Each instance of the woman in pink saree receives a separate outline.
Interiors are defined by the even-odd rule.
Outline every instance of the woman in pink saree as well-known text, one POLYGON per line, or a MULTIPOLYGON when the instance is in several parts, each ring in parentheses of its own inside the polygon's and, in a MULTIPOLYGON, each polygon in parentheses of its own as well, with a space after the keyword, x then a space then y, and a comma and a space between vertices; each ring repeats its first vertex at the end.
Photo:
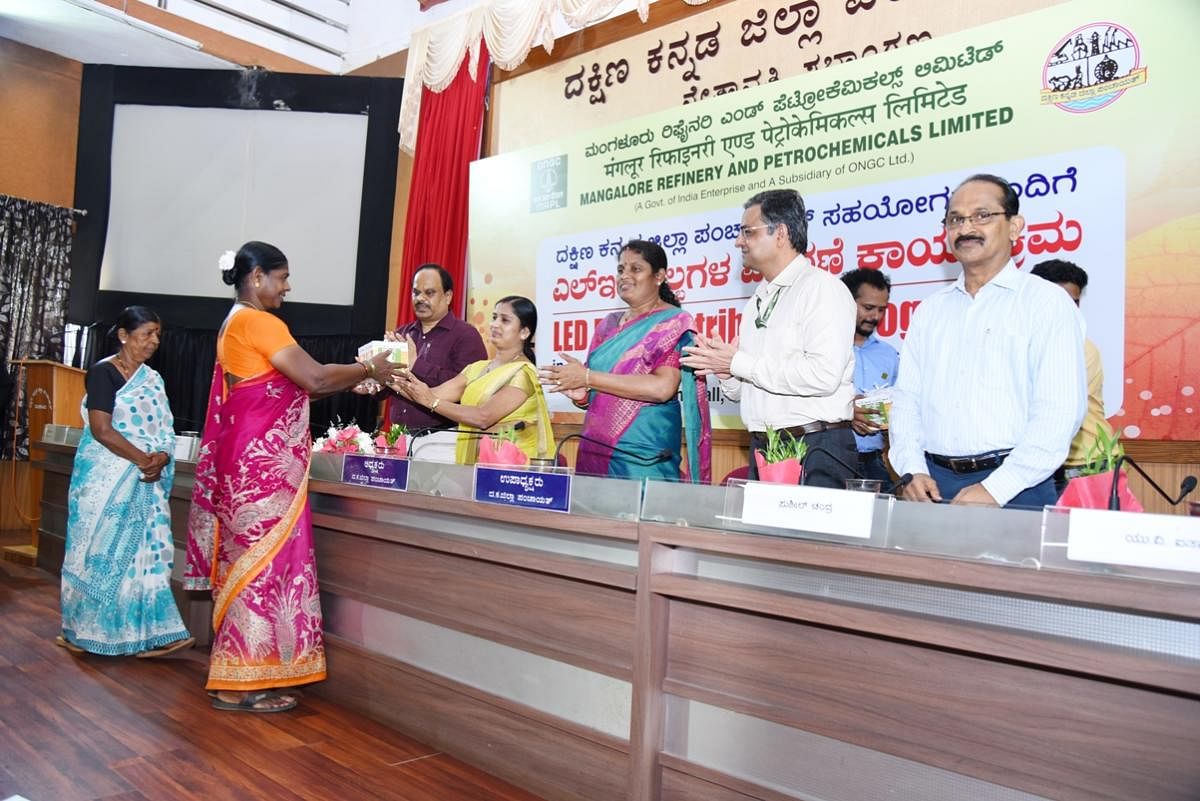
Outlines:
POLYGON ((566 364, 543 367, 540 375, 552 391, 562 392, 579 408, 586 410, 576 464, 577 473, 634 479, 683 480, 701 484, 711 482, 711 427, 705 380, 679 363, 682 348, 691 343, 695 332, 693 317, 683 310, 667 282, 668 264, 665 252, 659 244, 643 240, 629 240, 618 255, 618 295, 629 308, 606 316, 594 332, 586 363, 560 353, 566 364))
POLYGON ((385 353, 368 363, 320 365, 299 347, 283 322, 266 310, 279 308, 290 287, 287 258, 270 244, 249 241, 237 254, 227 253, 221 260, 223 281, 237 288, 237 300, 218 334, 217 355, 192 497, 184 587, 213 592, 213 640, 207 686, 215 709, 274 713, 294 708, 296 699, 276 690, 325 679, 322 621, 307 493, 310 458, 309 398, 348 388, 371 376, 385 382, 396 373, 385 353))

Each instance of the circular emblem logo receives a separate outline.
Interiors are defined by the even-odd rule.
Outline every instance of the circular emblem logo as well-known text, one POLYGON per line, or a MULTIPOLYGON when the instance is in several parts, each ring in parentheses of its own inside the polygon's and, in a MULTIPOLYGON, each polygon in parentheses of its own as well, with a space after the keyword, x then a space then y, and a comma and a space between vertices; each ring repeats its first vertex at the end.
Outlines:
POLYGON ((1086 113, 1098 110, 1116 101, 1127 90, 1146 82, 1146 69, 1141 63, 1141 53, 1136 39, 1127 28, 1113 22, 1095 22, 1077 28, 1058 41, 1051 50, 1044 66, 1042 80, 1042 104, 1052 104, 1070 113, 1086 113))

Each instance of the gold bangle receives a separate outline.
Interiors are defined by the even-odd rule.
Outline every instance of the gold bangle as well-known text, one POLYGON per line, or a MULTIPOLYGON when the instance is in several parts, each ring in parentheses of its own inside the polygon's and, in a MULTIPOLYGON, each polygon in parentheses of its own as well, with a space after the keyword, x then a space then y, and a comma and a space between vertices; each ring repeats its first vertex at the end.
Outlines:
POLYGON ((435 398, 432 404, 428 407, 430 411, 434 411, 440 403, 441 398, 435 398))
POLYGON ((366 362, 362 362, 358 363, 364 368, 364 378, 369 378, 373 374, 373 370, 371 366, 366 362))
POLYGON ((589 391, 591 390, 590 383, 590 368, 585 368, 585 388, 589 391))

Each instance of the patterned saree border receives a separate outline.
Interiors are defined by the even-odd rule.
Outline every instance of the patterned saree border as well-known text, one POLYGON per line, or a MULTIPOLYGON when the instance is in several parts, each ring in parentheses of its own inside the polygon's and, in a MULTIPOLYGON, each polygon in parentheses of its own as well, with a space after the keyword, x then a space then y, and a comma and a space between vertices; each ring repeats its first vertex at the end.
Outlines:
POLYGON ((205 686, 207 690, 248 691, 299 685, 323 680, 327 677, 325 656, 322 650, 304 662, 287 665, 234 665, 210 664, 209 679, 205 686))
POLYGON ((290 536, 303 510, 307 497, 308 476, 306 474, 285 516, 256 544, 234 563, 214 600, 213 623, 214 632, 219 628, 231 602, 262 570, 278 553, 290 536))

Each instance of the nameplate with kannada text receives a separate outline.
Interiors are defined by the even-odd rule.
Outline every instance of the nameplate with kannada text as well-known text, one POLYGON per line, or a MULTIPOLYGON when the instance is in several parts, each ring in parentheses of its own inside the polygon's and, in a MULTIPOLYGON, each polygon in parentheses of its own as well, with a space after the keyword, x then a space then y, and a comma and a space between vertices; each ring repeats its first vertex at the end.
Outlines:
POLYGON ((571 476, 566 473, 525 471, 518 468, 477 465, 475 471, 474 500, 478 502, 560 512, 570 512, 571 476))
POLYGON ((1088 509, 1073 509, 1069 512, 1067 554, 1069 560, 1192 572, 1200 572, 1200 518, 1181 516, 1088 509))
POLYGON ((406 491, 409 473, 409 460, 375 455, 345 454, 342 472, 342 483, 398 491, 406 491))
POLYGON ((745 484, 742 523, 857 538, 870 538, 876 497, 873 493, 825 488, 756 482, 752 481, 745 484))

